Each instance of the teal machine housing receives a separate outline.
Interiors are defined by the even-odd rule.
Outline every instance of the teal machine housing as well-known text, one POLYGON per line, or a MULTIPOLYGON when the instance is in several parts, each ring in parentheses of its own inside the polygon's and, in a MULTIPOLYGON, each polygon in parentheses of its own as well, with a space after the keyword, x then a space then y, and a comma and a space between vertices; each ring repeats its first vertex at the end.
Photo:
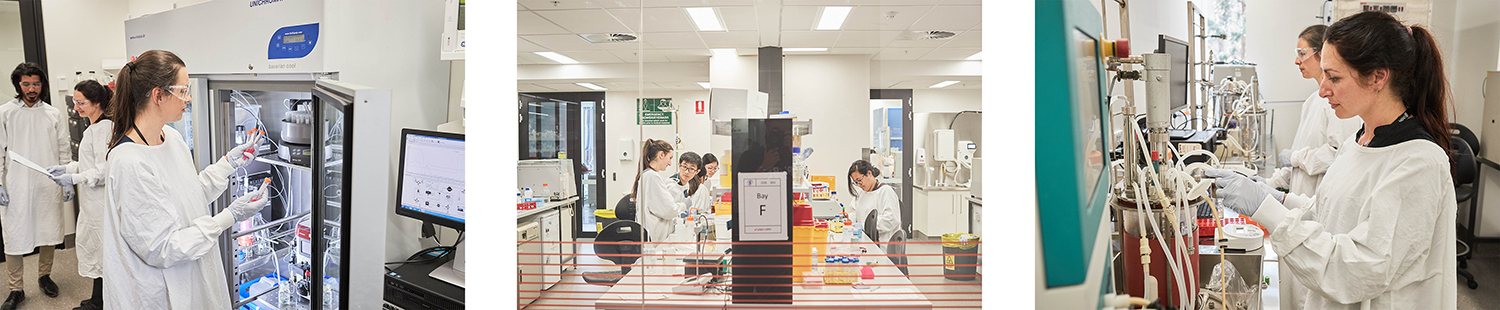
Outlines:
POLYGON ((1109 162, 1110 113, 1106 91, 1107 81, 1100 41, 1104 35, 1102 14, 1086 0, 1037 0, 1035 22, 1035 86, 1036 96, 1035 153, 1040 262, 1044 287, 1037 287, 1037 291, 1096 283, 1100 294, 1110 292, 1109 246, 1099 246, 1100 227, 1106 227, 1110 183, 1109 162), (1103 269, 1103 278, 1089 279, 1089 271, 1103 269))

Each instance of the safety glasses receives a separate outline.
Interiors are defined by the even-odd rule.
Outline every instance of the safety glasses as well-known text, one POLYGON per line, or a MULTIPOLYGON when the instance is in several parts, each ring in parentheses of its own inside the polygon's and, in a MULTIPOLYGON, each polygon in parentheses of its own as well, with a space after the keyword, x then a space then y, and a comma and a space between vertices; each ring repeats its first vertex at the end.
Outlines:
POLYGON ((1317 53, 1311 48, 1296 48, 1296 60, 1300 61, 1305 60, 1310 57, 1317 53))
POLYGON ((185 102, 190 102, 192 98, 190 92, 191 84, 187 85, 172 85, 164 87, 168 92, 185 102))

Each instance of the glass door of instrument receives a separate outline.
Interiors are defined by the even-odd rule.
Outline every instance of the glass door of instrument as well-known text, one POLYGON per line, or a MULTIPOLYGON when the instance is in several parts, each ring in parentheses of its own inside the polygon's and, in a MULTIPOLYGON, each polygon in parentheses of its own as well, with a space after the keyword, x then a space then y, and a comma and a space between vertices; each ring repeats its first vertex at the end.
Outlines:
POLYGON ((520 93, 519 98, 519 112, 522 117, 519 159, 572 159, 575 173, 574 182, 579 194, 578 213, 573 219, 574 236, 581 238, 593 238, 597 232, 596 219, 593 212, 599 209, 608 209, 600 197, 604 197, 605 183, 600 178, 604 168, 600 161, 603 156, 603 131, 604 92, 579 92, 575 93, 520 93))

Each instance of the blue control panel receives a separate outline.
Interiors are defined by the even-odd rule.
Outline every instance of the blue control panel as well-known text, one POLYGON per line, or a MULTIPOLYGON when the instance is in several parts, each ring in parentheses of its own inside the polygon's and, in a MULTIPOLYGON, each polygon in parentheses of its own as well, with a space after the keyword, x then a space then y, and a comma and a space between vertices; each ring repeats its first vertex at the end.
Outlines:
POLYGON ((318 40, 319 30, 319 23, 312 23, 303 25, 289 26, 278 29, 272 36, 268 45, 268 59, 288 59, 301 58, 309 55, 315 47, 318 40))

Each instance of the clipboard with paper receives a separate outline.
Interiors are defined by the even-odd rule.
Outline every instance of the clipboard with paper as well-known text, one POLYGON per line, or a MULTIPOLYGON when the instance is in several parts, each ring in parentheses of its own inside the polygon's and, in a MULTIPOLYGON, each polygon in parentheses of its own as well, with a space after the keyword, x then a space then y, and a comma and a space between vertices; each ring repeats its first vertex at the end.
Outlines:
POLYGON ((44 175, 50 176, 46 169, 36 164, 23 156, 12 151, 7 150, 6 152, 9 159, 40 173, 44 175))

